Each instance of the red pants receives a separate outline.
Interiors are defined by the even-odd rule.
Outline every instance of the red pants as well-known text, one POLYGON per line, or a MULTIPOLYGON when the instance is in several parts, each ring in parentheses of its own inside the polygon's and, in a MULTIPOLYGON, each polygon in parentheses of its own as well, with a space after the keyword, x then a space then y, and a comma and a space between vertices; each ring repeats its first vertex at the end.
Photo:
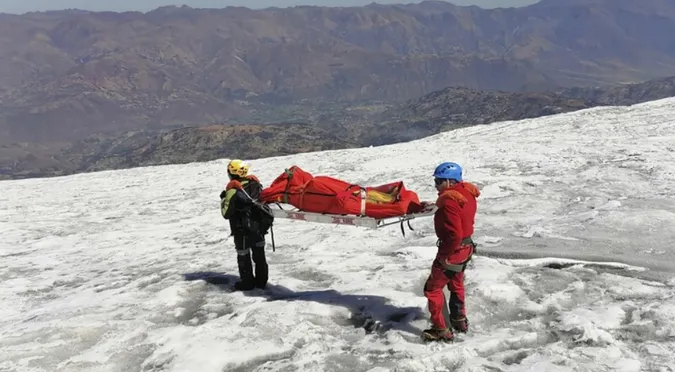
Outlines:
MULTIPOLYGON (((464 277, 463 272, 454 272, 448 271, 444 268, 435 260, 430 274, 425 284, 424 291, 425 296, 428 300, 428 306, 431 317, 431 321, 434 327, 443 329, 447 327, 442 313, 443 305, 445 307, 443 289, 446 285, 450 292, 449 306, 450 316, 454 319, 464 317, 466 313, 464 304, 465 300, 464 277)), ((469 257, 472 252, 473 247, 469 245, 463 246, 450 256, 448 261, 453 264, 459 264, 465 262, 469 257)))

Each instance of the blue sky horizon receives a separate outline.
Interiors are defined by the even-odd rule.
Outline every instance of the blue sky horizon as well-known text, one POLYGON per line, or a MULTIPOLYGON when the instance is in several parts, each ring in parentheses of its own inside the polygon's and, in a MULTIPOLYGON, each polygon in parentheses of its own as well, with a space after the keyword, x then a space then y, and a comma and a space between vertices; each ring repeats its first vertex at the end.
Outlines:
MULTIPOLYGON (((422 0, 380 0, 376 1, 370 0, 253 0, 189 0, 178 1, 164 0, 118 0, 113 2, 98 0, 1 0, 0 5, 0 13, 21 14, 29 12, 54 10, 77 9, 95 11, 149 11, 162 6, 173 5, 179 6, 186 5, 195 8, 223 8, 229 6, 243 6, 255 9, 271 7, 285 7, 303 5, 334 6, 362 6, 374 2, 382 4, 413 3, 418 3, 422 0)), ((449 2, 459 5, 475 5, 486 8, 524 6, 538 2, 540 0, 450 0, 449 2)))

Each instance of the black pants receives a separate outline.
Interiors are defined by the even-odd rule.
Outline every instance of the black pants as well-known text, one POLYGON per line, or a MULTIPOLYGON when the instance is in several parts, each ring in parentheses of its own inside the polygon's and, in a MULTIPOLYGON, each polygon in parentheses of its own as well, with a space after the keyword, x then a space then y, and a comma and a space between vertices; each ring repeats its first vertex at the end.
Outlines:
POLYGON ((266 261, 265 250, 265 240, 264 236, 255 236, 235 235, 234 240, 237 253, 237 261, 242 287, 250 287, 265 288, 268 280, 268 265, 266 261), (252 264, 252 259, 255 264, 255 271, 252 264))

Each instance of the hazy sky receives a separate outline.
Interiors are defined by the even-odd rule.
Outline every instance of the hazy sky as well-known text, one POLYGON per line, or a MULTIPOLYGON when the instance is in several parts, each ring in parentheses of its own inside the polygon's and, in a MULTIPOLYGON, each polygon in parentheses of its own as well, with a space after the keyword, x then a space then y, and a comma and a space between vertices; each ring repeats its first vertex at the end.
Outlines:
MULTIPOLYGON (((9 13, 22 13, 31 11, 54 10, 73 8, 98 11, 105 10, 115 11, 134 10, 147 11, 165 5, 186 5, 197 8, 222 8, 230 5, 257 8, 276 6, 281 7, 299 5, 325 5, 332 6, 341 5, 348 6, 369 4, 374 0, 181 0, 61 0, 0 0, 0 12, 9 13)), ((534 3, 539 0, 451 0, 458 5, 476 5, 487 8, 498 7, 520 6, 534 3)), ((375 2, 382 4, 419 2, 419 0, 380 0, 375 2)))

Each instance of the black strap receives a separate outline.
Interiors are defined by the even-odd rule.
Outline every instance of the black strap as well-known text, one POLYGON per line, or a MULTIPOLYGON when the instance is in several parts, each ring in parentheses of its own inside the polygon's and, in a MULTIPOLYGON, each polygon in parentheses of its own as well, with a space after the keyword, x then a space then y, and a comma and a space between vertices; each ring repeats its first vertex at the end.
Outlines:
POLYGON ((405 235, 404 222, 406 222, 408 226, 408 227, 411 231, 415 231, 412 227, 410 223, 410 220, 402 220, 400 224, 401 229, 402 233, 402 234, 405 238, 405 235))
POLYGON ((273 225, 271 226, 270 227, 271 242, 272 244, 273 252, 275 252, 275 245, 273 229, 273 225))

